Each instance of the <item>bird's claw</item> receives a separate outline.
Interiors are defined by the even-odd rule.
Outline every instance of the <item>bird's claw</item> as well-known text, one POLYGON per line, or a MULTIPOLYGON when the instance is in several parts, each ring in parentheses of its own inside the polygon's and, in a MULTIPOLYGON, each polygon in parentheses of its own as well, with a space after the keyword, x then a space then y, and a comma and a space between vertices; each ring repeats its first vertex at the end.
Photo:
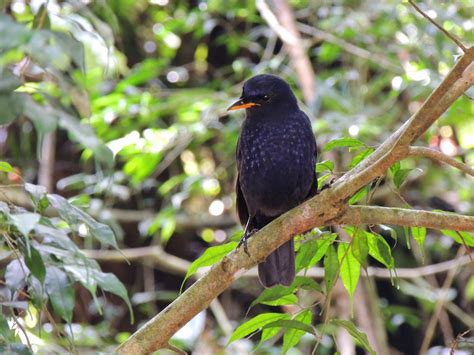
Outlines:
POLYGON ((248 239, 259 230, 254 228, 250 231, 245 231, 237 246, 237 248, 241 247, 243 244, 244 250, 244 251, 250 258, 250 254, 248 250, 247 243, 248 239))
POLYGON ((328 189, 333 185, 336 180, 337 179, 333 178, 321 188, 320 191, 321 193, 324 190, 328 189))

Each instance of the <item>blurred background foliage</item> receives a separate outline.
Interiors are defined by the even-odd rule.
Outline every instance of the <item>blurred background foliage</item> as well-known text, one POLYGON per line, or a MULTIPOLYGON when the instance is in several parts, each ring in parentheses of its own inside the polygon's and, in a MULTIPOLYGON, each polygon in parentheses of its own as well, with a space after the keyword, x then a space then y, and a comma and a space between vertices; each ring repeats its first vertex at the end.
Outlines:
MULTIPOLYGON (((34 350, 61 351, 110 350, 177 296, 188 265, 208 247, 221 244, 241 235, 234 216, 235 148, 243 113, 228 115, 225 108, 238 97, 244 80, 258 73, 275 73, 286 79, 301 99, 298 78, 282 42, 261 16, 254 0, 168 1, 15 1, 0 1, 0 144, 1 160, 10 163, 1 167, 2 256, 2 310, 24 327, 20 335, 28 334, 34 350), (54 302, 55 282, 44 284, 55 314, 48 314, 46 304, 31 304, 35 300, 32 283, 10 283, 7 266, 21 270, 21 262, 12 260, 7 233, 20 234, 26 224, 25 241, 32 239, 34 252, 26 251, 25 262, 43 259, 51 275, 67 281, 69 292, 68 304, 54 302), (56 247, 69 253, 62 258, 46 247, 46 226, 55 238, 63 223, 69 226, 63 239, 74 242, 56 247), (107 253, 112 229, 122 250, 136 249, 128 264, 120 254, 107 253), (98 275, 91 284, 73 271, 85 266, 81 262, 88 262, 98 275), (31 207, 30 196, 35 207, 34 216, 16 223, 14 215, 26 213, 14 208, 31 207), (128 302, 127 289, 137 321, 131 325, 126 303, 114 298, 113 293, 128 302), (171 257, 153 262, 146 250, 166 251, 171 257), (29 196, 17 185, 30 182, 29 196), (124 283, 124 287, 106 274, 111 271, 124 283), (96 284, 106 292, 96 296, 96 284), (82 209, 98 220, 82 215, 82 209)), ((457 46, 405 2, 356 0, 292 0, 291 6, 316 76, 315 101, 301 105, 310 117, 321 150, 333 138, 353 137, 372 147, 380 143, 415 111, 461 55, 457 46)), ((406 159, 397 169, 404 169, 403 179, 382 181, 371 197, 371 202, 380 205, 440 209, 472 215, 474 211, 474 181, 456 170, 425 160, 406 159)), ((375 284, 391 350, 406 354, 419 347, 443 277, 400 281, 398 288, 381 279, 375 284)), ((197 353, 221 352, 230 331, 243 322, 250 305, 262 289, 252 280, 244 277, 220 297, 221 308, 201 313, 176 338, 180 345, 197 353)), ((470 91, 450 108, 419 142, 474 165, 474 91, 470 91)), ((462 270, 450 289, 452 309, 434 338, 433 346, 448 346, 447 339, 473 326, 474 279, 470 270, 462 270)), ((403 229, 380 231, 392 248, 397 242, 389 236, 400 236, 394 252, 397 267, 412 267, 452 259, 456 253, 452 238, 428 230, 425 252, 406 249, 403 229)), ((421 6, 441 25, 466 43, 474 42, 474 5, 471 0, 426 1, 421 6)), ((338 177, 366 150, 336 149, 320 154, 320 161, 330 160, 334 163, 333 176, 338 177)), ((249 315, 281 309, 289 313, 294 305, 259 305, 252 308, 249 315)), ((304 336, 292 353, 309 353, 316 339, 304 336)), ((336 350, 332 336, 324 336, 316 352, 326 354, 336 350)), ((280 353, 281 336, 260 346, 258 351, 280 353)), ((251 351, 259 342, 255 337, 232 344, 240 351, 251 351)), ((16 336, 7 332, 7 318, 2 318, 0 342, 11 343, 16 336)), ((45 277, 44 272, 26 263, 35 277, 45 277)), ((319 311, 315 310, 313 323, 321 322, 319 311)))

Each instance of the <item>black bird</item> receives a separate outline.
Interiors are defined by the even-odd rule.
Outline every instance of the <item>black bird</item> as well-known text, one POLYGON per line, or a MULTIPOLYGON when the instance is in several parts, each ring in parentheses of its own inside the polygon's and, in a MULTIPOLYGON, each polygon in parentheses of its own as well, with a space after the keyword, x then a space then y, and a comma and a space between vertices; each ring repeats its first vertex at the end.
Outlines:
MULTIPOLYGON (((246 118, 242 126, 236 153, 238 175, 236 184, 237 210, 241 224, 245 226, 244 235, 241 242, 246 249, 246 240, 252 234, 279 216, 315 194, 317 190, 317 179, 315 169, 317 154, 316 142, 312 130, 309 118, 298 107, 297 100, 288 83, 275 75, 256 75, 244 83, 242 97, 227 110, 246 109, 246 118)), ((294 243, 291 239, 272 253, 258 267, 260 281, 266 287, 281 284, 287 286, 291 284, 295 276, 295 260, 294 243)))

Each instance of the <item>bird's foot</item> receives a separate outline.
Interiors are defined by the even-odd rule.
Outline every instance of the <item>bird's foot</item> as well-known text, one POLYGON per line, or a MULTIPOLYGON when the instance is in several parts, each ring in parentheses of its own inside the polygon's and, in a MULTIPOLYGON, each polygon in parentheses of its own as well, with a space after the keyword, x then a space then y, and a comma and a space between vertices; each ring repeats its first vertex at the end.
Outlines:
POLYGON ((248 250, 247 243, 248 239, 259 230, 255 228, 249 231, 245 230, 243 235, 238 244, 237 248, 241 247, 243 244, 244 248, 244 252, 250 257, 250 254, 248 250))
POLYGON ((321 188, 319 192, 321 192, 325 190, 330 188, 334 183, 336 180, 337 179, 333 178, 321 188))

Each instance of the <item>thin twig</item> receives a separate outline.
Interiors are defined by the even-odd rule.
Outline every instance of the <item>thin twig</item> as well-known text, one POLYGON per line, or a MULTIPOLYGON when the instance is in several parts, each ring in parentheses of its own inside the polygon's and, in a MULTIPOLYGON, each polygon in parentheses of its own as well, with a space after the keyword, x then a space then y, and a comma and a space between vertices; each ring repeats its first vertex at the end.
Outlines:
POLYGON ((415 9, 418 12, 430 22, 443 33, 450 39, 465 53, 467 52, 467 47, 465 47, 461 41, 453 34, 452 34, 445 29, 424 12, 421 8, 416 5, 413 0, 408 0, 408 1, 415 9))
POLYGON ((413 146, 409 147, 408 154, 410 156, 424 157, 436 161, 442 162, 446 164, 450 165, 456 168, 469 175, 474 177, 474 168, 453 158, 446 155, 439 151, 430 148, 424 147, 417 147, 413 146))
MULTIPOLYGON (((436 325, 446 300, 447 291, 451 285, 457 272, 459 268, 459 264, 457 262, 454 268, 450 269, 444 282, 441 289, 441 294, 437 302, 436 301, 435 309, 431 317, 426 330, 420 350, 419 354, 424 354, 426 353, 431 342, 435 331, 436 325)), ((459 247, 455 260, 461 256, 464 252, 464 247, 459 247)))

